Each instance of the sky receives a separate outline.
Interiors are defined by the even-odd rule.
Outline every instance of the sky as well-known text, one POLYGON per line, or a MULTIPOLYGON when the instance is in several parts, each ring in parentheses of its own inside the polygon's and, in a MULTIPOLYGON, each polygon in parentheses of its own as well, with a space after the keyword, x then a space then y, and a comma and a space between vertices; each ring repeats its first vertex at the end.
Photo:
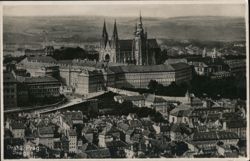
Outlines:
POLYGON ((52 3, 48 4, 44 3, 41 5, 28 4, 16 5, 11 4, 11 5, 6 4, 3 8, 3 15, 6 16, 93 16, 132 17, 138 17, 140 10, 143 17, 161 17, 166 18, 170 17, 193 16, 221 16, 240 17, 244 17, 245 13, 245 8, 244 4, 237 4, 233 3, 229 4, 194 4, 186 3, 184 4, 180 2, 177 4, 170 3, 166 3, 158 4, 160 3, 130 2, 127 1, 121 4, 109 2, 103 3, 88 3, 72 4, 52 3))

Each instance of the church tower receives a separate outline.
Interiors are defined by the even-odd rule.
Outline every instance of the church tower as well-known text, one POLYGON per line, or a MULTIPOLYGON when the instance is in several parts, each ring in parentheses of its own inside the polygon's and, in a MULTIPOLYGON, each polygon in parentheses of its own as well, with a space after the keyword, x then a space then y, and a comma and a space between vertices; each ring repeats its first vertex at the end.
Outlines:
POLYGON ((106 23, 104 19, 104 22, 102 34, 101 45, 100 43, 101 48, 106 48, 108 41, 108 35, 106 27, 106 23))
POLYGON ((112 54, 114 59, 113 62, 117 62, 121 61, 119 59, 119 41, 117 28, 116 21, 116 19, 114 23, 113 34, 111 38, 111 44, 110 42, 111 50, 111 56, 112 54))
POLYGON ((116 20, 115 19, 114 25, 113 34, 111 40, 111 47, 113 48, 117 48, 118 46, 118 41, 119 41, 118 37, 118 33, 116 24, 116 20))
POLYGON ((144 31, 143 27, 141 14, 140 13, 139 21, 138 26, 137 24, 135 30, 134 35, 135 36, 133 42, 133 53, 135 60, 135 64, 138 65, 147 65, 147 48, 146 50, 147 44, 146 46, 147 38, 147 33, 145 32, 144 31))

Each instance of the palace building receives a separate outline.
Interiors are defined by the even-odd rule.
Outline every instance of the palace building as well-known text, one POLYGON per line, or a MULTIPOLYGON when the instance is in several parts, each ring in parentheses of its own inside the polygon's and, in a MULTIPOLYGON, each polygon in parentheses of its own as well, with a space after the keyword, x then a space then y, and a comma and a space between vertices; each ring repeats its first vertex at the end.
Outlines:
POLYGON ((135 25, 134 38, 132 39, 124 40, 120 39, 119 40, 116 22, 115 20, 114 25, 113 33, 111 38, 110 40, 107 32, 105 20, 104 22, 101 40, 100 44, 99 57, 99 61, 103 62, 103 61, 107 62, 118 63, 126 64, 145 65, 152 65, 156 64, 155 60, 155 56, 159 51, 160 49, 157 43, 156 39, 148 39, 147 33, 145 30, 144 31, 141 14, 139 20, 138 26, 137 24, 135 25))

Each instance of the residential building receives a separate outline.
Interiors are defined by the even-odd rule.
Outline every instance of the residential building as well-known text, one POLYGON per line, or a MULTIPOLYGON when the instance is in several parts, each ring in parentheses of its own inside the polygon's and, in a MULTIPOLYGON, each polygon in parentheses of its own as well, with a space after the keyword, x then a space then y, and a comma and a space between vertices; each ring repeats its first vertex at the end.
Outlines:
POLYGON ((55 130, 53 126, 44 126, 42 127, 38 127, 38 133, 39 139, 39 143, 46 146, 51 149, 54 149, 54 134, 55 130))
POLYGON ((69 142, 69 152, 72 153, 77 153, 78 149, 77 148, 77 135, 75 130, 73 129, 72 128, 69 132, 68 136, 69 142))
POLYGON ((23 122, 19 121, 13 121, 10 125, 10 131, 11 131, 14 138, 24 138, 25 136, 25 127, 23 122))
POLYGON ((46 77, 26 77, 24 81, 24 83, 28 86, 29 96, 33 98, 37 98, 54 97, 58 97, 60 96, 59 89, 61 85, 61 83, 56 79, 52 77, 44 76, 46 77))

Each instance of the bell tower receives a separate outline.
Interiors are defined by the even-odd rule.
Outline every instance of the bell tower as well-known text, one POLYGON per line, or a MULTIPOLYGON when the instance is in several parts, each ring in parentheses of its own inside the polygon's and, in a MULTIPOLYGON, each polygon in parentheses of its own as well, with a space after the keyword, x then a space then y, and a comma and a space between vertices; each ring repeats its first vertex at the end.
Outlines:
POLYGON ((142 21, 141 12, 139 18, 139 22, 136 26, 134 34, 133 46, 134 50, 133 48, 134 55, 133 53, 135 60, 135 64, 138 65, 145 65, 147 64, 146 57, 146 49, 147 35, 144 31, 142 21))

